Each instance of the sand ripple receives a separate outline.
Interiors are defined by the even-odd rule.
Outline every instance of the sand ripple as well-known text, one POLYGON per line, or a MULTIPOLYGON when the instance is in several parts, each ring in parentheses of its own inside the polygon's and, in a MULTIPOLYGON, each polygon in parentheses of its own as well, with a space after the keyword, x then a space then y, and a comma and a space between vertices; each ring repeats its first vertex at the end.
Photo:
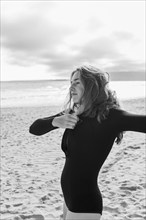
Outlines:
MULTIPOLYGON (((18 108, 2 109, 2 115, 1 119, 2 123, 1 142, 1 188, 2 194, 0 202, 1 208, 0 212, 1 216, 1 220, 48 220, 59 219, 62 214, 62 208, 63 198, 60 183, 60 177, 64 162, 64 155, 60 148, 61 139, 63 130, 59 129, 40 137, 29 134, 28 129, 30 125, 35 119, 53 114, 61 110, 58 108, 45 108, 18 108)), ((99 178, 99 184, 103 197, 104 204, 103 219, 108 220, 144 220, 146 215, 145 196, 144 194, 146 186, 145 181, 145 146, 145 136, 142 134, 134 132, 129 132, 125 134, 125 138, 122 144, 118 146, 114 145, 110 155, 101 170, 99 178)), ((143 100, 137 102, 131 101, 125 103, 127 110, 134 110, 134 112, 144 113, 143 100)))

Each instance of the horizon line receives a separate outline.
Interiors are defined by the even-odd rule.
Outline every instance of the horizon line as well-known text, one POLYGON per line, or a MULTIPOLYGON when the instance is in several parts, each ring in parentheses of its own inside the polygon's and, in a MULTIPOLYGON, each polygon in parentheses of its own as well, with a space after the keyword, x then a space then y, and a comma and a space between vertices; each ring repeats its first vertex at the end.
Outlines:
MULTIPOLYGON (((43 81, 71 81, 68 79, 33 79, 29 80, 30 79, 26 80, 0 80, 0 84, 2 82, 31 82, 34 81, 32 82, 43 81)), ((146 79, 138 79, 140 80, 136 79, 124 79, 126 80, 122 79, 117 80, 119 79, 110 79, 110 81, 108 82, 115 81, 146 81, 146 79)))

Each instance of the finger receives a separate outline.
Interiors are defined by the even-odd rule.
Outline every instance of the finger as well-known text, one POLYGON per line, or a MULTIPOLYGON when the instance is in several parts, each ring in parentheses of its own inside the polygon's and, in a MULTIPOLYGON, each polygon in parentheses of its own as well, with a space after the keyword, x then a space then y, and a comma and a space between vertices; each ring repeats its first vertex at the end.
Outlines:
POLYGON ((77 122, 77 120, 72 119, 68 119, 67 122, 69 123, 76 124, 77 122))
POLYGON ((77 119, 79 117, 77 115, 73 114, 67 114, 65 115, 69 118, 72 118, 77 119))
POLYGON ((75 126, 77 124, 75 122, 69 121, 68 120, 67 125, 71 126, 75 126))
POLYGON ((78 120, 73 118, 68 118, 67 117, 66 122, 73 123, 77 123, 78 120))
POLYGON ((80 119, 75 115, 69 115, 69 118, 77 121, 80 119))
POLYGON ((74 128, 76 124, 74 123, 68 122, 67 125, 67 127, 74 128))
POLYGON ((69 120, 68 123, 70 123, 75 126, 78 122, 77 121, 73 121, 69 120))
POLYGON ((73 129, 74 129, 74 126, 69 125, 64 128, 73 129))
POLYGON ((73 130, 75 128, 70 126, 68 128, 73 130))

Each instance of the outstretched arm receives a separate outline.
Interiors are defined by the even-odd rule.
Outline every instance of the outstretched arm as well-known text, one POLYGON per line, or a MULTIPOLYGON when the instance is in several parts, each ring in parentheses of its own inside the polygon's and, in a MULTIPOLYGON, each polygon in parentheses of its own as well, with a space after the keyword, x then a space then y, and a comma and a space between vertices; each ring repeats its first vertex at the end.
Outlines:
POLYGON ((118 127, 120 131, 130 131, 141 132, 146 133, 146 116, 144 115, 133 114, 125 111, 119 110, 119 112, 117 120, 118 127))

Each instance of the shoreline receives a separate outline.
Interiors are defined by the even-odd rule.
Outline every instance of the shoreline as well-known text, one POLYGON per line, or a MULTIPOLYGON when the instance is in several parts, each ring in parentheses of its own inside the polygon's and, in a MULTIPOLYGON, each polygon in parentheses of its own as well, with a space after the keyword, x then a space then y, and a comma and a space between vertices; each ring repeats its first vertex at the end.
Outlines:
MULTIPOLYGON (((34 109, 35 108, 62 108, 64 104, 59 104, 55 105, 51 104, 52 105, 41 105, 43 106, 37 105, 31 105, 33 106, 29 105, 23 106, 24 105, 20 106, 13 106, 3 107, 1 106, 2 111, 4 109, 11 109, 16 108, 14 109, 22 108, 22 109, 26 108, 30 108, 34 109)), ((118 99, 120 103, 127 103, 136 101, 140 102, 142 101, 144 105, 146 105, 145 98, 145 97, 136 98, 138 97, 134 98, 120 99, 118 99)))

